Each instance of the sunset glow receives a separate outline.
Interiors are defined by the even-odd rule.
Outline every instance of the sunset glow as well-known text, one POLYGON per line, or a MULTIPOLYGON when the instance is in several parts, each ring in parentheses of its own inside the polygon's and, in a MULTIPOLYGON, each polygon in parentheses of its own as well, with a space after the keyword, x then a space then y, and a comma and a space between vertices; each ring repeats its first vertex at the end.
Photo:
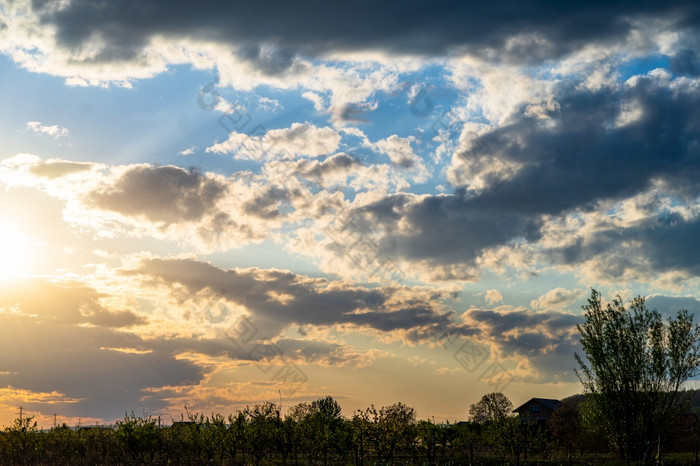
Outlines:
POLYGON ((284 408, 331 395, 346 413, 400 401, 416 408, 419 418, 466 420, 468 407, 486 393, 502 390, 516 406, 533 397, 559 399, 581 392, 573 353, 582 351, 577 330, 591 287, 607 298, 643 296, 665 316, 681 308, 700 312, 700 9, 689 2, 599 4, 548 2, 391 2, 246 2, 0 0, 0 427, 13 421, 20 407, 41 420, 112 422, 131 411, 178 419, 184 411, 229 413, 255 403, 280 400, 284 408))

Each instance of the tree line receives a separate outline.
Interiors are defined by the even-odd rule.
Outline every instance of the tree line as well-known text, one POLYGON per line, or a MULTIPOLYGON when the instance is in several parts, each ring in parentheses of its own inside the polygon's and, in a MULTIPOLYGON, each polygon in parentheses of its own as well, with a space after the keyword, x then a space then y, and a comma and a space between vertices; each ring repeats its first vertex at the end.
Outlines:
POLYGON ((300 403, 281 414, 279 405, 268 402, 253 405, 226 417, 219 414, 206 415, 187 412, 187 416, 167 427, 158 426, 158 418, 126 416, 110 428, 94 427, 72 428, 64 424, 45 431, 39 430, 33 417, 18 419, 0 434, 0 463, 5 464, 234 464, 440 464, 483 453, 482 426, 477 422, 439 424, 429 420, 417 420, 415 409, 402 403, 377 408, 371 406, 365 410, 358 410, 351 418, 342 415, 340 404, 329 396, 309 403, 300 403))
MULTIPOLYGON (((512 402, 503 393, 489 393, 468 408, 469 421, 453 423, 437 423, 428 419, 418 420, 414 409, 401 403, 379 408, 372 406, 347 417, 342 414, 340 404, 331 396, 293 406, 283 415, 278 404, 268 402, 255 404, 228 416, 187 412, 180 421, 167 426, 161 426, 157 417, 128 415, 109 427, 90 426, 73 427, 63 424, 41 431, 32 417, 17 419, 0 433, 0 464, 93 465, 151 464, 156 465, 228 464, 283 465, 314 464, 381 465, 418 464, 431 465, 468 464, 603 464, 615 459, 615 450, 610 448, 605 430, 586 421, 590 407, 583 395, 576 395, 565 399, 548 422, 528 424, 514 415, 512 402)), ((682 452, 686 463, 695 463, 700 442, 700 426, 670 423, 669 437, 662 446, 668 458, 673 458, 673 452, 682 452)), ((693 392, 694 405, 700 406, 700 392, 693 392)))

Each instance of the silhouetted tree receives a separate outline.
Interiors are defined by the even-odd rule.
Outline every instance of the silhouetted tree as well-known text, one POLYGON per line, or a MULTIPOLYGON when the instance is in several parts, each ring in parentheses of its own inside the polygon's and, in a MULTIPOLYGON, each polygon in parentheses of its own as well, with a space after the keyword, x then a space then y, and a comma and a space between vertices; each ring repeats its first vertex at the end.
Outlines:
POLYGON ((487 424, 499 421, 512 415, 513 406, 511 401, 502 393, 495 392, 484 395, 477 403, 470 405, 469 412, 469 418, 473 421, 482 424, 487 424))

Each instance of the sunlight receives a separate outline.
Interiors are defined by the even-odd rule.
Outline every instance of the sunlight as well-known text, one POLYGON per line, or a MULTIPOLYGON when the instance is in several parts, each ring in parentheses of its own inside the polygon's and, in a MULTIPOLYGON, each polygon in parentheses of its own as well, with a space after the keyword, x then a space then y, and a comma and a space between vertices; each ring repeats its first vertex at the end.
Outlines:
POLYGON ((0 279, 12 278, 22 274, 28 271, 34 255, 31 242, 27 236, 4 219, 0 219, 0 279))

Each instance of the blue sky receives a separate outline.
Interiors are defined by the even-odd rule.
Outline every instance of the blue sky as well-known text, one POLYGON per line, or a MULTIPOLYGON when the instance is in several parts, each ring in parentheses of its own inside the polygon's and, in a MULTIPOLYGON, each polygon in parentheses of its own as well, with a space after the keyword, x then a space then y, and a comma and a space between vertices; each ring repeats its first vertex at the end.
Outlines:
POLYGON ((292 10, 280 2, 242 7, 236 3, 118 2, 101 4, 70 2, 0 2, 0 252, 4 260, 0 272, 0 422, 9 422, 20 403, 40 419, 109 421, 133 410, 178 416, 183 409, 228 412, 256 402, 282 399, 285 406, 332 394, 346 411, 401 401, 416 407, 420 417, 459 420, 482 394, 501 389, 517 405, 533 396, 559 398, 580 392, 573 354, 580 351, 576 327, 591 287, 609 298, 643 296, 662 311, 698 310, 700 207, 698 140, 698 7, 685 2, 641 6, 502 2, 476 7, 459 1, 332 5, 309 1, 292 10))

